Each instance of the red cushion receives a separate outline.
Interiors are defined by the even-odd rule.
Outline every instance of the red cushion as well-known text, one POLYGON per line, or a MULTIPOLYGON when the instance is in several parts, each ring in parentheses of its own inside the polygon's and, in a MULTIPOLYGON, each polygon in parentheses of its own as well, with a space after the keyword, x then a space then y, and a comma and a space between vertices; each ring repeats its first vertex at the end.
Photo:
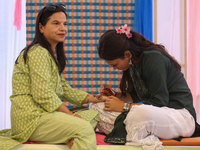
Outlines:
MULTIPOLYGON (((160 139, 160 140, 163 144, 165 146, 200 146, 200 137, 195 137, 191 138, 183 138, 180 142, 172 139, 168 140, 164 140, 160 139)), ((97 145, 112 145, 112 143, 108 143, 104 142, 105 135, 99 134, 101 133, 96 133, 96 137, 97 145)), ((32 141, 28 141, 23 144, 44 144, 42 143, 34 142, 32 141)))
POLYGON ((96 137, 97 145, 112 145, 112 143, 108 143, 104 142, 105 135, 99 134, 101 133, 96 133, 96 137))
POLYGON ((43 144, 45 143, 40 143, 31 141, 27 141, 24 143, 22 144, 43 144))

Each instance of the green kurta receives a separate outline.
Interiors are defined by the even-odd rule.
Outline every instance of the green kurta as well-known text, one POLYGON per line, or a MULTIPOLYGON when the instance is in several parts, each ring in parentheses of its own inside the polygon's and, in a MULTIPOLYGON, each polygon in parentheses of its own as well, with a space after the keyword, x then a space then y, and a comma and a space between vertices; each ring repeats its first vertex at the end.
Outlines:
MULTIPOLYGON (((6 150, 14 147, 28 140, 30 136, 36 128, 39 118, 44 115, 54 112, 62 105, 61 99, 77 105, 81 106, 84 99, 87 97, 88 93, 78 90, 71 88, 69 84, 64 79, 63 75, 59 75, 57 66, 54 60, 50 54, 46 49, 39 45, 35 45, 29 50, 26 63, 24 62, 23 55, 23 51, 20 55, 18 59, 18 64, 15 65, 14 68, 12 81, 13 93, 10 97, 11 103, 11 129, 8 129, 0 131, 0 148, 6 150)), ((87 121, 90 121, 96 117, 99 114, 91 109, 86 116, 90 115, 89 118, 85 117, 87 121)))
MULTIPOLYGON (((196 121, 196 114, 193 105, 193 100, 191 92, 187 84, 183 75, 180 71, 177 71, 177 69, 174 64, 170 60, 170 59, 160 52, 155 50, 148 50, 150 51, 146 51, 141 55, 140 62, 139 66, 137 68, 139 71, 140 76, 146 85, 149 91, 149 96, 146 101, 143 101, 143 103, 160 107, 166 106, 172 108, 179 109, 186 108, 191 114, 194 118, 196 121)), ((140 102, 140 101, 134 89, 133 90, 130 94, 131 95, 134 102, 140 102)))

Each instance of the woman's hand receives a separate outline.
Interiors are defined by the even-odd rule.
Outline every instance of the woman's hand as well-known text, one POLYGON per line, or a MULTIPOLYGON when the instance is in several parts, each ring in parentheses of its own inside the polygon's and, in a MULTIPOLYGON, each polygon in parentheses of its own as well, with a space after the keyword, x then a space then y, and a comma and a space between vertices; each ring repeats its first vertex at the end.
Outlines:
POLYGON ((105 102, 105 105, 104 110, 107 111, 124 112, 123 108, 124 106, 124 102, 117 98, 118 97, 113 96, 109 96, 109 100, 108 98, 105 102))
POLYGON ((77 112, 70 112, 70 115, 73 116, 80 118, 81 118, 81 116, 77 114, 75 113, 77 112))
POLYGON ((112 94, 107 90, 104 88, 110 88, 111 90, 111 86, 107 84, 104 84, 100 86, 100 91, 98 92, 102 95, 107 96, 112 96, 112 94))
POLYGON ((76 114, 73 116, 80 118, 81 118, 81 116, 77 114, 76 114))
POLYGON ((99 101, 104 102, 106 102, 104 101, 111 99, 107 96, 104 96, 99 94, 97 95, 92 95, 95 97, 101 97, 96 99, 99 99, 99 101))
POLYGON ((104 96, 100 94, 96 95, 93 95, 89 94, 85 99, 83 102, 83 104, 87 103, 91 103, 104 102, 109 99, 107 96, 104 96))

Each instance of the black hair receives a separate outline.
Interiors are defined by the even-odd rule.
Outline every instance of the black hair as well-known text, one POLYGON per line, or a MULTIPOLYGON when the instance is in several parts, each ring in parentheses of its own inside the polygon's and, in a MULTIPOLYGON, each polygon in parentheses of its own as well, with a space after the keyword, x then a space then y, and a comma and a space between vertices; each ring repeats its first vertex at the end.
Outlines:
MULTIPOLYGON (((147 39, 142 35, 132 30, 130 32, 132 35, 131 39, 127 37, 126 34, 117 34, 116 30, 112 29, 114 30, 109 30, 107 31, 100 37, 99 42, 97 47, 99 56, 101 59, 108 60, 112 60, 120 58, 123 59, 125 58, 124 54, 127 50, 131 52, 132 56, 132 63, 137 66, 139 64, 140 58, 140 57, 144 51, 151 50, 157 50, 161 52, 169 58, 175 65, 177 69, 177 70, 181 70, 181 67, 179 63, 168 53, 163 45, 153 43, 147 39)), ((132 91, 133 87, 133 83, 128 71, 129 70, 123 71, 123 73, 122 78, 120 84, 120 89, 122 93, 123 96, 127 95, 126 94, 127 89, 129 89, 128 92, 132 91)))
MULTIPOLYGON (((59 69, 59 73, 60 75, 63 71, 66 65, 67 58, 65 56, 64 46, 63 42, 59 42, 56 46, 56 48, 57 62, 52 49, 52 48, 50 44, 44 36, 40 31, 39 28, 39 24, 43 25, 44 27, 49 20, 51 16, 55 13, 59 12, 63 12, 66 16, 67 19, 67 16, 66 9, 62 8, 64 7, 60 5, 48 5, 46 6, 39 11, 41 12, 38 13, 35 25, 35 36, 32 42, 23 49, 22 51, 24 51, 23 57, 26 64, 26 62, 27 54, 30 48, 31 47, 36 44, 40 44, 42 47, 46 48, 54 59, 59 69), (50 10, 46 8, 49 6, 54 6, 55 8, 54 10, 50 10)), ((15 62, 15 64, 17 64, 18 58, 17 58, 15 62)))

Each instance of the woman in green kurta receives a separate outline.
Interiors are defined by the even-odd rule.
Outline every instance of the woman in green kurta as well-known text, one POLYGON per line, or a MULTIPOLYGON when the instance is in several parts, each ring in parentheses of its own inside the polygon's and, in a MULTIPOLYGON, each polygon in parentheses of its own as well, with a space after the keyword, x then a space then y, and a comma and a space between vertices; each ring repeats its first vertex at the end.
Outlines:
POLYGON ((63 48, 63 42, 67 33, 67 16, 65 7, 61 5, 48 5, 41 10, 37 16, 36 25, 35 37, 32 43, 25 48, 20 54, 16 61, 14 68, 12 82, 13 92, 10 97, 11 103, 11 129, 7 129, 0 131, 0 146, 1 150, 5 150, 10 149, 28 140, 44 143, 63 143, 68 145, 71 149, 78 150, 89 150, 87 149, 96 150, 96 140, 94 130, 98 120, 98 112, 91 110, 81 111, 77 113, 72 112, 62 103, 61 99, 80 106, 84 103, 104 101, 106 100, 106 96, 94 96, 79 90, 71 88, 69 84, 65 80, 62 74, 66 64, 66 60, 63 48))
MULTIPOLYGON (((146 39, 138 33, 133 31, 125 25, 112 30, 109 30, 102 35, 99 40, 98 51, 100 58, 104 59, 107 64, 111 65, 115 69, 122 70, 123 74, 120 85, 121 92, 117 92, 116 97, 111 95, 111 98, 103 103, 94 104, 91 108, 100 112, 100 121, 97 126, 102 131, 108 134, 105 140, 106 142, 117 143, 126 143, 126 145, 130 145, 141 146, 145 149, 163 149, 162 144, 158 138, 166 139, 177 138, 180 136, 185 137, 189 137, 194 134, 195 128, 196 114, 193 105, 192 95, 181 71, 181 67, 175 59, 166 52, 164 46, 156 44, 146 39), (112 121, 114 117, 117 118, 114 125, 112 121), (123 123, 119 122, 123 119, 123 123), (111 110, 114 113, 110 113, 111 110), (111 116, 109 121, 109 115, 111 116), (123 130, 124 126, 126 130, 123 130), (124 131, 124 134, 120 133, 124 131), (123 113, 119 115, 122 111, 123 113)), ((104 95, 110 95, 106 89, 104 89, 100 92, 104 95)), ((111 87, 105 84, 103 87, 111 87)))

